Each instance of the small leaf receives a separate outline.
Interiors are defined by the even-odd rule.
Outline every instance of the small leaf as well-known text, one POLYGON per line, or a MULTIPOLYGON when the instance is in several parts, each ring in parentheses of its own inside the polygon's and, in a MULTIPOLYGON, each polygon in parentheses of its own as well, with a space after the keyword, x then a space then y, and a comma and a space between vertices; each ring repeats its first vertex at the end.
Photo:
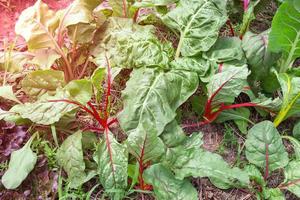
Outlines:
POLYGON ((3 71, 7 70, 9 72, 18 72, 23 71, 23 67, 28 63, 30 63, 30 62, 34 56, 32 54, 24 52, 18 52, 14 51, 6 52, 1 51, 0 54, 0 69, 3 71))
POLYGON ((92 95, 92 85, 91 81, 84 79, 80 79, 82 80, 74 80, 70 82, 66 85, 64 89, 68 95, 68 99, 79 102, 80 103, 84 105, 91 99, 92 95))
POLYGON ((198 195, 196 190, 191 183, 184 179, 185 180, 179 180, 175 178, 171 171, 166 168, 161 164, 155 164, 145 171, 143 176, 146 182, 152 185, 153 186, 156 199, 167 200, 167 199, 178 200, 196 200, 198 199, 198 195))
POLYGON ((266 169, 267 166, 270 172, 271 172, 277 169, 282 168, 287 165, 289 160, 288 155, 285 149, 281 138, 279 133, 274 126, 273 122, 268 121, 264 121, 257 124, 250 129, 248 133, 246 143, 245 142, 246 150, 246 156, 250 163, 252 163, 261 168, 266 169))
POLYGON ((37 159, 37 154, 32 151, 30 147, 32 142, 37 134, 38 133, 34 134, 22 148, 16 151, 12 152, 11 157, 9 164, 8 170, 6 171, 1 180, 6 189, 16 189, 23 181, 33 169, 36 163, 37 159))
POLYGON ((2 98, 10 100, 20 104, 22 104, 16 97, 14 93, 13 92, 12 86, 0 86, 0 97, 2 97, 2 98))
POLYGON ((113 11, 113 16, 122 17, 129 17, 129 12, 128 14, 129 8, 129 2, 128 4, 127 0, 108 0, 110 6, 112 7, 113 11))
POLYGON ((22 81, 22 87, 26 93, 27 94, 31 97, 38 97, 46 93, 51 94, 55 94, 56 89, 59 88, 63 87, 65 83, 64 78, 64 74, 62 71, 46 70, 37 70, 39 71, 34 71, 26 75, 26 76, 22 81))
POLYGON ((24 10, 21 14, 18 21, 16 22, 15 31, 17 35, 21 35, 26 41, 28 45, 29 50, 41 49, 50 47, 51 48, 55 48, 53 41, 49 36, 53 35, 59 24, 59 20, 54 11, 50 10, 47 4, 44 3, 40 0, 38 0, 34 5, 24 10))
POLYGON ((77 131, 77 132, 69 136, 63 143, 60 147, 57 152, 57 158, 59 165, 63 167, 63 169, 67 172, 68 176, 68 180, 70 181, 70 187, 75 188, 83 184, 86 177, 85 168, 85 163, 83 158, 82 139, 82 133, 81 131, 77 131))

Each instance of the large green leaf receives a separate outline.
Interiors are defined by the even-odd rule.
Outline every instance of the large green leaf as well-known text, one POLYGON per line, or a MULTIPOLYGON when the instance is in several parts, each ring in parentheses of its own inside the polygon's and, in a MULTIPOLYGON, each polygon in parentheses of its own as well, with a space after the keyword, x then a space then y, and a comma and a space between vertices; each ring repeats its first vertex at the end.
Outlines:
POLYGON ((259 87, 255 85, 261 85, 259 86, 268 92, 272 92, 279 87, 279 85, 276 77, 270 72, 271 68, 275 63, 279 57, 278 54, 273 53, 268 50, 269 36, 269 29, 259 34, 255 34, 251 32, 247 32, 244 36, 242 42, 242 46, 246 56, 251 72, 249 79, 253 87, 259 87))
POLYGON ((161 164, 155 164, 145 171, 143 176, 146 182, 152 185, 154 190, 154 192, 156 199, 162 200, 166 200, 170 199, 175 200, 196 200, 198 199, 198 195, 196 190, 190 182, 184 179, 185 180, 179 180, 175 178, 171 171, 166 168, 161 164))
POLYGON ((281 109, 276 118, 274 121, 275 126, 277 126, 283 121, 289 117, 295 115, 299 113, 300 105, 300 86, 299 84, 300 78, 299 74, 294 75, 294 74, 283 73, 278 75, 278 79, 282 90, 283 96, 283 101, 281 107, 281 109))
POLYGON ((97 149, 94 155, 94 159, 98 166, 98 174, 102 185, 106 191, 114 200, 122 199, 125 194, 125 190, 127 186, 127 179, 128 157, 128 153, 126 147, 115 140, 111 132, 106 132, 105 136, 106 138, 100 141, 101 142, 97 145, 97 149))
POLYGON ((276 14, 273 19, 272 24, 271 31, 269 39, 270 40, 269 45, 270 50, 274 52, 280 53, 282 52, 284 56, 285 62, 281 68, 281 72, 285 72, 288 68, 292 66, 293 63, 296 58, 300 57, 300 11, 294 6, 294 2, 296 2, 299 0, 287 0, 278 9, 276 14))
POLYGON ((47 4, 44 3, 40 0, 38 0, 34 5, 24 10, 21 14, 17 22, 16 21, 15 31, 17 35, 21 35, 26 41, 28 45, 29 50, 33 50, 38 49, 52 47, 50 48, 55 48, 55 45, 53 41, 49 36, 53 36, 53 35, 59 24, 59 20, 54 11, 50 10, 47 4))
POLYGON ((268 168, 271 172, 279 168, 282 168, 287 165, 289 160, 288 158, 288 154, 285 149, 281 138, 279 133, 274 126, 273 122, 268 121, 264 121, 257 124, 250 129, 248 133, 246 143, 245 142, 246 150, 246 156, 250 163, 252 163, 261 168, 265 169, 268 163, 268 168), (266 159, 268 161, 266 164, 266 159))
POLYGON ((13 101, 21 104, 22 103, 18 100, 13 91, 12 86, 5 85, 7 86, 0 86, 0 97, 5 99, 13 101))
POLYGON ((168 166, 174 171, 177 178, 181 179, 192 176, 195 177, 208 177, 212 182, 216 186, 223 189, 227 189, 233 186, 238 187, 245 186, 249 183, 249 179, 247 173, 237 168, 232 168, 217 154, 205 151, 199 147, 202 145, 201 135, 195 134, 185 140, 182 144, 172 148, 168 148, 164 162, 168 166))
POLYGON ((221 73, 218 73, 212 76, 207 86, 208 94, 209 97, 212 97, 215 92, 219 90, 218 89, 222 87, 222 88, 217 94, 214 99, 214 103, 233 103, 235 98, 239 95, 248 84, 247 83, 247 77, 249 74, 249 72, 246 66, 242 67, 228 67, 224 69, 221 73))
POLYGON ((53 96, 46 94, 42 95, 39 100, 33 103, 26 103, 21 105, 17 105, 11 108, 10 112, 12 112, 20 116, 25 119, 29 119, 33 122, 38 124, 49 125, 59 121, 62 116, 76 108, 73 104, 71 104, 64 102, 49 102, 49 100, 58 100, 67 99, 80 102, 85 105, 89 99, 90 100, 92 93, 91 85, 90 81, 86 80, 75 80, 67 84, 63 90, 57 90, 56 94, 53 96))
POLYGON ((35 133, 21 149, 12 152, 9 164, 8 169, 3 176, 1 180, 6 189, 16 189, 23 181, 33 169, 36 163, 37 159, 37 154, 32 151, 30 147, 32 142, 36 135, 35 133))
POLYGON ((77 132, 65 139, 63 143, 60 147, 57 152, 57 159, 60 166, 66 171, 68 175, 68 179, 70 183, 70 187, 75 188, 76 188, 81 185, 84 181, 86 176, 85 169, 85 165, 83 157, 82 140, 82 133, 81 131, 77 131, 77 132))
POLYGON ((56 89, 59 88, 63 87, 65 83, 64 78, 64 74, 62 71, 46 70, 37 70, 39 71, 34 71, 27 74, 25 78, 22 81, 22 87, 25 92, 31 97, 34 98, 34 97, 38 97, 46 93, 52 94, 54 93, 55 94, 56 89))
POLYGON ((106 66, 106 57, 108 58, 112 67, 133 68, 143 67, 147 66, 167 68, 170 61, 173 56, 173 48, 170 42, 160 42, 155 35, 155 30, 153 26, 141 26, 136 24, 130 19, 114 18, 109 19, 107 23, 101 28, 105 30, 97 36, 97 46, 93 47, 92 51, 96 58, 95 61, 98 66, 106 66))
POLYGON ((298 196, 300 199, 300 173, 299 169, 300 161, 298 160, 293 160, 285 167, 284 171, 285 179, 284 184, 287 184, 286 190, 287 189, 291 192, 298 196))
POLYGON ((134 132, 141 132, 145 131, 154 133, 159 136, 163 131, 166 125, 174 119, 176 115, 176 109, 194 93, 198 85, 198 78, 196 73, 182 71, 172 70, 168 72, 164 72, 151 68, 142 68, 134 70, 129 81, 127 83, 126 88, 123 92, 124 105, 124 109, 119 116, 119 120, 121 127, 125 130, 127 134, 131 134, 134 132))
POLYGON ((181 0, 176 8, 165 15, 162 19, 165 24, 172 29, 180 32, 180 39, 177 50, 176 57, 179 57, 180 53, 183 56, 192 56, 201 52, 209 50, 211 46, 215 43, 217 39, 219 34, 219 30, 227 20, 226 11, 226 1, 220 0, 181 0))

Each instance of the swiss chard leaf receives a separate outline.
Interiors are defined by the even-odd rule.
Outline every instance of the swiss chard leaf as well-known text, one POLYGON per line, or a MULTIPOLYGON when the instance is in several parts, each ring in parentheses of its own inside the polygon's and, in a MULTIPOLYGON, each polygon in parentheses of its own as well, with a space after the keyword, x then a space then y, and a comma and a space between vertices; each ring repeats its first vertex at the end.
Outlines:
POLYGON ((60 71, 48 70, 37 70, 39 71, 34 71, 26 75, 26 76, 22 81, 22 87, 24 90, 26 94, 30 95, 31 99, 32 98, 38 97, 46 93, 51 94, 55 94, 56 89, 59 88, 63 87, 65 84, 64 77, 64 73, 60 71))
POLYGON ((259 34, 255 34, 251 32, 247 32, 243 38, 242 43, 242 47, 244 51, 249 65, 249 69, 251 70, 251 74, 249 78, 251 85, 259 89, 262 88, 267 92, 272 92, 279 87, 277 79, 271 72, 271 68, 279 58, 278 54, 270 52, 268 49, 269 39, 269 29, 259 34), (257 86, 255 86, 259 84, 260 88, 257 86))
POLYGON ((37 154, 32 151, 30 147, 34 138, 35 138, 36 134, 34 134, 21 149, 12 152, 11 157, 9 164, 8 170, 6 171, 1 180, 6 189, 16 189, 23 181, 33 169, 36 163, 37 159, 37 154))
POLYGON ((176 8, 165 15, 162 19, 165 24, 172 29, 180 33, 180 39, 177 50, 176 55, 177 59, 180 55, 185 56, 192 56, 197 54, 201 52, 209 50, 211 46, 215 43, 217 39, 219 34, 219 30, 223 25, 226 21, 226 1, 218 0, 212 0, 208 1, 204 0, 181 0, 176 8))
POLYGON ((278 79, 282 90, 283 96, 283 100, 280 111, 274 121, 275 126, 277 126, 283 121, 289 117, 298 114, 299 110, 300 102, 300 84, 299 86, 300 77, 296 75, 285 73, 278 75, 278 79))
POLYGON ((179 180, 175 178, 171 171, 166 168, 161 164, 155 164, 145 171, 144 176, 145 181, 153 186, 154 191, 156 199, 163 199, 186 200, 196 200, 198 199, 198 195, 196 190, 190 182, 184 179, 183 180, 179 180))
POLYGON ((68 179, 70 183, 70 187, 75 188, 83 184, 86 176, 85 169, 85 163, 83 158, 82 139, 82 133, 83 132, 79 131, 72 135, 67 138, 60 147, 57 152, 57 158, 59 165, 63 167, 63 169, 67 172, 68 176, 68 179))
POLYGON ((269 45, 270 50, 277 53, 283 53, 285 61, 280 70, 280 72, 286 72, 287 69, 292 67, 293 62, 296 58, 300 57, 300 49, 299 51, 300 45, 300 11, 294 6, 294 2, 299 2, 296 0, 287 0, 280 6, 275 15, 273 19, 272 24, 269 40, 270 40, 269 45))
POLYGON ((284 170, 285 180, 281 187, 283 187, 296 195, 300 198, 300 174, 299 167, 300 161, 298 160, 293 160, 286 166, 284 170))
POLYGON ((235 99, 243 90, 247 85, 247 77, 249 74, 249 72, 246 66, 242 67, 228 67, 221 72, 216 74, 211 77, 211 81, 209 82, 207 86, 208 94, 209 98, 214 97, 212 100, 212 104, 229 103, 233 103, 235 99))
POLYGON ((123 92, 124 105, 124 109, 119 116, 119 121, 121 126, 126 132, 128 134, 135 132, 141 132, 145 131, 160 135, 163 131, 166 125, 174 119, 176 115, 176 109, 194 93, 198 85, 198 78, 196 73, 182 71, 172 70, 168 72, 163 72, 156 69, 142 68, 133 71, 130 79, 127 83, 126 88, 123 92))
POLYGON ((264 121, 257 124, 250 129, 248 133, 246 143, 245 142, 246 150, 246 156, 250 163, 252 163, 257 166, 261 168, 265 169, 266 173, 265 176, 269 171, 271 172, 277 169, 282 168, 287 165, 289 160, 288 155, 285 149, 281 138, 279 133, 276 129, 273 123, 269 121, 264 121))
POLYGON ((128 153, 126 147, 115 140, 112 134, 108 130, 104 130, 106 131, 105 135, 105 139, 101 140, 99 144, 97 145, 97 149, 94 155, 94 159, 98 166, 98 174, 102 185, 106 191, 113 199, 117 200, 123 198, 125 194, 125 190, 127 186, 127 179, 128 157, 128 153))
POLYGON ((40 0, 38 0, 34 5, 24 10, 21 14, 18 21, 16 23, 15 30, 17 35, 21 35, 26 41, 28 45, 29 50, 33 50, 45 48, 56 48, 51 37, 53 35, 59 24, 59 19, 55 12, 49 9, 48 5, 44 3, 40 0))
POLYGON ((68 84, 61 90, 57 90, 56 94, 53 96, 46 94, 42 95, 39 100, 33 103, 28 103, 17 105, 11 108, 10 111, 21 116, 21 117, 25 119, 29 119, 33 122, 38 124, 49 125, 59 121, 62 116, 76 108, 77 107, 66 102, 56 102, 55 100, 67 99, 80 102, 80 103, 85 104, 90 100, 92 93, 91 82, 86 80, 74 80, 68 84))
POLYGON ((194 134, 193 136, 187 138, 182 144, 168 150, 164 161, 174 172, 177 178, 182 179, 189 176, 198 177, 207 177, 218 187, 223 189, 227 189, 233 186, 239 187, 241 186, 245 186, 249 183, 249 179, 246 173, 241 170, 237 168, 231 168, 219 155, 199 149, 202 144, 201 135, 194 134))
POLYGON ((173 48, 170 42, 163 42, 159 41, 155 35, 155 30, 153 26, 141 26, 133 23, 132 19, 110 18, 107 23, 103 25, 104 32, 98 35, 98 45, 93 48, 93 53, 96 57, 95 61, 98 66, 103 66, 106 61, 106 56, 110 61, 112 67, 133 68, 145 67, 146 66, 151 67, 158 66, 162 68, 167 68, 170 61, 173 56, 173 48), (101 41, 103 43, 99 43, 101 41))

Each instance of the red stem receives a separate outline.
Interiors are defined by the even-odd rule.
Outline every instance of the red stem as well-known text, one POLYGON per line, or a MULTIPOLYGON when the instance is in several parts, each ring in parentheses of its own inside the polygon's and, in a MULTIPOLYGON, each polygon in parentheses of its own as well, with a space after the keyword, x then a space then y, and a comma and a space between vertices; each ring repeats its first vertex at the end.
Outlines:
POLYGON ((121 1, 123 2, 123 12, 125 19, 127 17, 127 13, 126 9, 127 11, 126 0, 121 1))
POLYGON ((105 99, 104 110, 105 113, 103 114, 105 115, 104 118, 106 122, 107 122, 109 115, 108 106, 109 108, 109 101, 111 93, 111 69, 109 60, 107 56, 105 56, 107 64, 107 87, 105 99))
POLYGON ((231 35, 233 38, 235 35, 235 34, 232 24, 230 20, 227 20, 226 24, 228 25, 230 29, 231 35))

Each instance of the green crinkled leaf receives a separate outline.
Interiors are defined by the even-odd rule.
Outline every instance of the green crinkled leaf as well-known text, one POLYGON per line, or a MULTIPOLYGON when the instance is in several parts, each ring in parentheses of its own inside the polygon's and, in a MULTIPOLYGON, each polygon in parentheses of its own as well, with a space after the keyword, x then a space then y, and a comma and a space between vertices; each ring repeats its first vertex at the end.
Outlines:
POLYGON ((49 36, 49 35, 53 35, 59 24, 59 20, 54 11, 49 9, 48 5, 44 3, 40 0, 38 0, 34 5, 24 10, 21 14, 17 22, 16 21, 15 31, 17 35, 20 35, 26 40, 29 50, 33 50, 45 48, 55 48, 55 45, 49 36))
POLYGON ((14 93, 12 87, 13 86, 4 85, 6 86, 0 86, 0 97, 1 97, 8 100, 14 101, 14 102, 22 104, 17 98, 14 93))
POLYGON ((171 171, 166 168, 161 164, 155 164, 145 171, 143 176, 146 182, 152 185, 154 190, 154 192, 156 199, 163 200, 171 199, 174 200, 196 200, 198 199, 198 195, 196 190, 190 182, 184 179, 183 180, 179 180, 175 178, 171 171))
POLYGON ((195 177, 207 177, 211 180, 213 184, 222 189, 227 189, 233 186, 236 187, 245 186, 249 184, 249 179, 247 173, 237 168, 232 168, 217 154, 207 152, 200 148, 202 144, 202 135, 195 134, 190 137, 187 137, 185 141, 180 145, 173 148, 168 148, 164 161, 174 172, 177 178, 181 179, 192 176, 195 177))
POLYGON ((178 31, 180 34, 180 39, 177 52, 175 57, 179 57, 180 52, 182 56, 192 56, 197 54, 203 51, 208 51, 216 41, 219 34, 219 30, 227 20, 226 13, 226 1, 220 0, 181 0, 176 8, 165 15, 162 19, 165 25, 166 25, 172 29, 178 31))
POLYGON ((35 137, 36 134, 34 134, 21 149, 12 152, 9 164, 8 169, 4 174, 2 177, 1 181, 5 188, 8 189, 16 189, 23 181, 33 169, 36 163, 37 159, 37 154, 32 151, 30 147, 32 142, 35 137))
POLYGON ((260 185, 261 186, 266 186, 266 184, 264 178, 261 173, 256 167, 255 165, 250 164, 245 166, 244 171, 246 171, 248 173, 249 179, 254 181, 260 185))
POLYGON ((148 7, 165 6, 166 6, 170 4, 178 2, 178 0, 143 0, 141 1, 135 2, 133 5, 133 7, 140 8, 145 7, 143 8, 148 7))
POLYGON ((174 119, 176 115, 176 109, 194 93, 198 86, 198 78, 196 73, 182 71, 172 70, 168 72, 164 72, 151 68, 141 68, 133 71, 130 79, 127 83, 126 88, 123 92, 124 106, 124 110, 120 113, 119 118, 120 125, 126 132, 129 135, 135 132, 147 131, 159 135, 162 133, 166 125, 174 119))
POLYGON ((172 69, 188 71, 195 72, 201 77, 203 77, 207 74, 210 69, 210 68, 214 67, 212 62, 208 60, 206 60, 200 57, 182 57, 172 61, 170 64, 172 69))
POLYGON ((294 0, 288 0, 283 3, 279 8, 276 13, 273 19, 271 29, 269 40, 269 49, 274 52, 279 53, 283 53, 285 61, 281 69, 281 72, 285 72, 293 63, 296 58, 300 57, 300 11, 296 9, 293 4, 294 0))
POLYGON ((218 73, 212 76, 211 77, 209 82, 207 86, 208 94, 210 98, 221 86, 222 88, 215 97, 213 103, 218 103, 216 104, 223 103, 233 103, 235 99, 243 90, 248 84, 247 83, 247 77, 249 74, 249 72, 246 66, 242 67, 228 67, 224 69, 221 73, 218 73))
POLYGON ((34 98, 34 97, 38 97, 46 93, 51 94, 55 94, 56 89, 59 88, 63 87, 65 84, 64 78, 64 74, 62 71, 46 70, 37 70, 39 71, 34 71, 27 74, 25 78, 22 81, 22 87, 26 94, 34 98))
POLYGON ((75 188, 76 188, 83 184, 86 177, 85 168, 85 164, 83 156, 82 141, 82 133, 81 131, 77 131, 77 132, 71 135, 66 139, 65 139, 63 143, 58 150, 56 155, 59 165, 66 171, 68 175, 68 179, 70 183, 70 187, 75 188))
POLYGON ((278 75, 278 79, 282 90, 283 96, 283 101, 280 112, 278 114, 275 120, 274 119, 274 124, 277 126, 283 121, 289 117, 290 117, 299 113, 300 105, 300 86, 299 82, 300 80, 300 76, 298 75, 294 76, 293 74, 284 73, 278 75))
POLYGON ((112 134, 109 132, 105 134, 106 139, 101 140, 97 147, 97 149, 94 155, 94 159, 98 166, 98 170, 97 170, 101 184, 114 200, 123 199, 127 185, 127 179, 128 157, 128 153, 126 147, 115 140, 112 134))
POLYGON ((252 163, 257 166, 264 169, 266 168, 266 156, 268 156, 268 167, 270 172, 271 172, 277 169, 282 168, 287 165, 289 160, 288 158, 288 154, 285 149, 281 138, 279 133, 272 122, 268 121, 264 121, 259 123, 254 126, 249 130, 245 144, 246 148, 246 156, 250 163, 252 163))
POLYGON ((246 61, 244 53, 242 47, 242 43, 240 39, 236 37, 226 37, 224 38, 219 38, 216 42, 208 52, 204 53, 204 58, 220 63, 230 63, 241 66, 247 63, 246 62, 246 61))
POLYGON ((300 161, 298 160, 292 160, 284 169, 285 180, 283 184, 284 185, 286 185, 286 189, 293 193, 298 197, 300 198, 300 173, 299 169, 300 161))
POLYGON ((98 66, 106 66, 106 57, 108 58, 112 67, 133 68, 156 66, 163 68, 167 68, 170 61, 173 56, 173 48, 170 42, 160 42, 155 35, 155 30, 153 26, 141 26, 136 24, 130 19, 114 18, 110 18, 107 23, 103 27, 104 31, 98 35, 96 40, 98 41, 97 46, 93 47, 93 55, 95 55, 95 61, 98 66))

